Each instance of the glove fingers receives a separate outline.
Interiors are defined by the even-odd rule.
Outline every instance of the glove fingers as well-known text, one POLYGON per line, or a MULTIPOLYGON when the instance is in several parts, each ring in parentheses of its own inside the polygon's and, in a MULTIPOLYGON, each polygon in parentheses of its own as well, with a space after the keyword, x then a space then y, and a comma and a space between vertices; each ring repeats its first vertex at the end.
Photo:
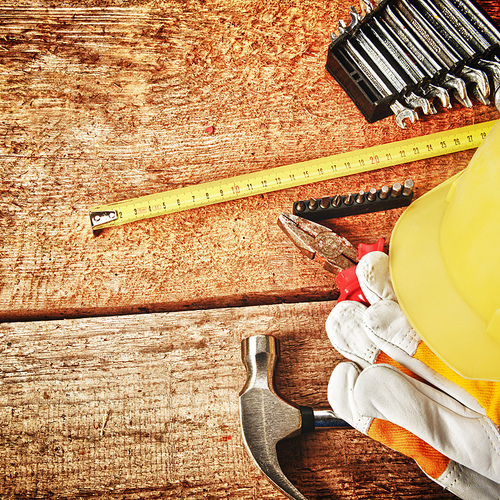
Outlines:
POLYGON ((466 380, 450 370, 425 344, 409 324, 396 301, 389 273, 387 255, 374 253, 360 260, 356 270, 361 289, 372 305, 369 309, 359 304, 345 303, 337 305, 327 322, 327 331, 332 343, 342 354, 363 367, 364 371, 352 363, 343 363, 335 369, 330 380, 328 395, 331 406, 338 415, 362 432, 415 459, 427 474, 446 489, 467 500, 500 498, 500 444, 500 435, 495 425, 500 423, 500 384, 466 380), (393 366, 412 376, 412 371, 435 387, 403 375, 393 366), (392 366, 379 365, 386 362, 392 366))
POLYGON ((364 319, 367 309, 365 306, 358 302, 350 301, 342 301, 332 310, 326 322, 326 330, 329 338, 334 348, 346 358, 364 368, 377 363, 384 363, 394 366, 410 376, 415 376, 412 372, 383 352, 378 347, 371 339, 363 325, 364 319))
POLYGON ((450 460, 419 438, 405 429, 387 420, 375 419, 362 414, 359 410, 354 396, 356 384, 362 372, 356 364, 345 362, 338 365, 333 372, 328 387, 328 396, 329 402, 336 415, 343 419, 359 431, 379 442, 414 459, 426 474, 431 478, 437 481, 440 476, 447 470, 450 460))
POLYGON ((394 291, 389 270, 388 255, 382 252, 375 251, 369 253, 362 258, 356 268, 356 274, 361 288, 366 298, 371 305, 381 300, 391 300, 396 301, 396 297, 394 291))
POLYGON ((439 478, 433 479, 439 484, 463 500, 498 500, 500 497, 500 484, 485 477, 472 470, 465 467, 451 460, 449 465, 439 478))
POLYGON ((363 326, 363 316, 366 310, 365 306, 358 302, 348 301, 342 301, 336 305, 330 314, 326 322, 326 330, 329 338, 335 349, 348 359, 357 363, 364 368, 374 363, 379 353, 378 348, 373 343, 367 335, 363 326))
POLYGON ((426 384, 406 376, 391 366, 385 365, 375 365, 364 370, 357 378, 353 391, 352 400, 359 414, 369 418, 387 420, 411 432, 451 459, 493 480, 500 478, 500 437, 496 428, 489 418, 478 414, 442 392, 426 384))
POLYGON ((361 287, 365 295, 373 305, 367 311, 364 324, 367 334, 380 351, 386 354, 406 368, 476 411, 487 415, 500 427, 500 382, 474 381, 463 378, 442 362, 428 347, 410 325, 397 303, 391 282, 387 255, 380 252, 372 252, 361 259, 356 270, 361 287))
MULTIPOLYGON (((356 364, 346 362, 338 365, 332 374, 328 388, 328 399, 335 413, 358 430, 393 449, 413 458, 428 476, 442 486, 464 500, 475 500, 479 498, 486 500, 497 500, 500 496, 500 484, 465 466, 453 461, 416 435, 391 421, 374 418, 363 413, 360 409, 363 405, 358 405, 356 400, 361 397, 364 402, 374 391, 370 391, 365 398, 364 378, 363 373, 356 364)), ((382 376, 379 382, 383 384, 389 382, 382 376)), ((480 443, 475 449, 478 453, 482 452, 480 443)), ((398 397, 404 405, 403 395, 399 393, 398 397)), ((379 365, 375 370, 380 371, 383 366, 379 365)), ((416 418, 426 418, 420 415, 416 418)), ((388 399, 394 399, 393 395, 388 399)), ((392 389, 390 393, 395 394, 392 389)), ((391 388, 390 383, 387 388, 391 388)))
POLYGON ((419 357, 428 358, 429 350, 407 320, 403 312, 397 303, 389 300, 382 300, 367 309, 364 315, 363 322, 366 334, 377 347, 409 370, 445 392, 462 403, 477 412, 484 414, 485 410, 474 396, 477 391, 471 390, 473 383, 462 378, 463 384, 454 383, 450 380, 459 377, 448 368, 434 355, 432 363, 420 361, 419 357), (427 365, 440 366, 447 372, 443 375, 427 365), (425 351, 425 356, 420 355, 425 351))
POLYGON ((358 378, 361 373, 361 369, 354 363, 344 362, 337 365, 331 375, 328 387, 328 401, 335 414, 348 423, 354 428, 366 435, 373 419, 366 417, 359 412, 355 403, 354 396, 354 388, 358 378))

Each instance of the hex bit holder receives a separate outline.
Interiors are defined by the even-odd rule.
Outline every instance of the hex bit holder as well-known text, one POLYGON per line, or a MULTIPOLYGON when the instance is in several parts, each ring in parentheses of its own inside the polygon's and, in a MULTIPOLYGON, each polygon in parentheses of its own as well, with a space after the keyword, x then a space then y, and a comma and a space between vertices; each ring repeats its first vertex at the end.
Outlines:
POLYGON ((370 0, 361 0, 362 12, 358 12, 353 6, 349 12, 352 21, 347 25, 343 20, 339 20, 337 32, 332 33, 327 59, 326 68, 351 98, 368 122, 372 123, 393 114, 399 126, 405 129, 407 120, 413 123, 423 114, 436 114, 436 101, 446 108, 451 106, 450 97, 466 107, 473 105, 469 95, 483 104, 490 104, 490 97, 500 112, 500 32, 488 15, 471 0, 383 0, 374 8, 370 0))
POLYGON ((302 200, 294 202, 293 209, 293 214, 309 220, 318 221, 387 210, 407 206, 412 202, 414 191, 414 182, 411 180, 406 180, 404 184, 396 183, 391 187, 385 186, 377 190, 373 188, 366 192, 362 191, 353 194, 329 196, 318 199, 312 198, 308 200, 302 200))

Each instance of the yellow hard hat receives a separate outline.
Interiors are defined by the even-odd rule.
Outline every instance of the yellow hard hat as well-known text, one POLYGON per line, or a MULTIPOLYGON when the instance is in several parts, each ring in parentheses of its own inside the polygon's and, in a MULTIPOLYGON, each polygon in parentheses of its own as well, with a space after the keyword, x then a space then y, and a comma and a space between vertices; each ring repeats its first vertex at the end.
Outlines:
POLYGON ((409 321, 426 343, 448 366, 465 378, 500 381, 500 122, 497 122, 478 149, 464 171, 441 184, 414 202, 401 216, 392 233, 390 248, 390 262, 391 276, 398 300, 409 321))

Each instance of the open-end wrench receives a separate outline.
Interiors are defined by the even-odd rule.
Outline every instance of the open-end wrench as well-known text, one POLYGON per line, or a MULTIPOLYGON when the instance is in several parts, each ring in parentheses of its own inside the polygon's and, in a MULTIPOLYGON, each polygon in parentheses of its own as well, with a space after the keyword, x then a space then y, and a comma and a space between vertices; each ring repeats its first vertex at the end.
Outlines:
POLYGON ((390 27, 399 39, 401 44, 403 44, 417 62, 428 77, 432 78, 443 73, 443 68, 437 63, 429 52, 424 48, 420 42, 406 27, 392 9, 390 5, 387 5, 382 14, 381 21, 390 27))
POLYGON ((442 15, 462 36, 464 40, 479 53, 483 53, 491 47, 491 42, 486 39, 481 33, 455 6, 450 0, 433 0, 442 15))
MULTIPOLYGON (((466 57, 468 58, 475 54, 472 49, 464 42, 461 46, 459 42, 460 35, 454 31, 450 33, 442 29, 439 24, 434 24, 419 10, 407 0, 398 0, 399 11, 406 21, 420 36, 422 40, 440 63, 446 68, 451 70, 466 57), (455 35, 458 37, 455 41, 451 41, 455 35)), ((488 96, 490 92, 488 78, 482 71, 463 64, 461 67, 457 68, 456 74, 467 83, 474 83, 474 93, 479 100, 485 104, 489 104, 488 96)), ((432 20, 437 13, 429 6, 428 11, 426 3, 420 2, 425 11, 432 20)))
POLYGON ((500 110, 500 62, 496 61, 480 59, 477 63, 478 66, 484 69, 486 73, 490 76, 491 80, 491 94, 496 107, 499 112, 500 110))
POLYGON ((407 53, 398 41, 396 36, 390 26, 384 25, 374 17, 370 22, 368 26, 372 29, 375 38, 379 40, 382 45, 387 49, 414 82, 419 85, 424 97, 430 100, 437 98, 440 100, 443 107, 447 108, 451 108, 450 98, 446 89, 435 85, 426 80, 426 76, 413 59, 409 57, 407 53))
POLYGON ((489 97, 490 93, 490 86, 488 78, 486 74, 482 71, 476 68, 464 65, 460 71, 459 76, 467 83, 473 83, 472 91, 474 95, 482 104, 489 105, 490 103, 489 97))
POLYGON ((418 84, 426 79, 426 74, 411 60, 396 39, 390 27, 384 26, 374 17, 367 26, 370 29, 373 36, 379 43, 383 45, 404 70, 414 84, 418 84))
MULTIPOLYGON (((368 61, 366 61, 359 51, 347 40, 342 46, 345 51, 347 58, 355 62, 363 75, 370 83, 381 99, 389 98, 394 95, 394 90, 389 88, 372 67, 368 61)), ((406 107, 395 98, 389 105, 391 110, 395 116, 396 122, 402 129, 406 129, 406 125, 405 120, 407 119, 413 124, 418 118, 418 114, 412 109, 406 107)), ((333 32, 331 35, 333 42, 336 36, 333 32)))
POLYGON ((339 21, 338 30, 342 36, 338 40, 336 35, 332 36, 332 45, 328 56, 327 69, 343 85, 369 122, 388 115, 389 108, 395 114, 398 125, 406 129, 406 118, 413 123, 419 116, 414 112, 419 106, 424 114, 436 113, 434 105, 437 98, 445 108, 451 108, 450 95, 465 107, 473 107, 468 93, 485 105, 490 104, 490 96, 500 112, 500 31, 471 0, 359 0, 361 11, 352 6, 349 11, 351 19, 348 27, 344 21, 339 21))
POLYGON ((461 79, 451 74, 436 61, 431 53, 423 46, 415 35, 413 35, 389 5, 386 5, 382 17, 382 21, 388 25, 400 39, 403 44, 411 51, 411 54, 418 63, 423 71, 431 78, 439 78, 440 85, 450 90, 460 103, 467 107, 472 107, 472 103, 467 94, 465 82, 461 79))
MULTIPOLYGON (((496 38, 495 33, 491 34, 490 39, 486 39, 480 32, 453 3, 451 0, 434 0, 438 6, 443 15, 454 27, 462 36, 466 40, 468 45, 472 47, 479 53, 483 53, 491 48, 495 42, 496 38)), ((500 111, 500 92, 497 91, 500 87, 500 76, 498 70, 498 60, 491 61, 482 58, 476 62, 477 66, 484 71, 489 78, 490 87, 490 93, 498 110, 500 111)), ((428 0, 419 0, 423 2, 428 0)))
MULTIPOLYGON (((391 85, 397 93, 403 95, 402 98, 413 110, 420 108, 425 115, 434 114, 436 110, 427 99, 412 92, 404 93, 405 88, 412 83, 411 79, 405 81, 404 76, 408 75, 400 68, 395 67, 380 51, 368 36, 360 29, 356 34, 356 41, 364 52, 373 63, 385 76, 391 85)), ((347 27, 341 19, 338 29, 341 34, 345 33, 358 25, 361 18, 355 8, 351 6, 350 8, 351 22, 347 27)))
POLYGON ((432 99, 437 98, 441 101, 442 106, 448 108, 451 106, 448 92, 444 88, 436 86, 425 80, 426 76, 408 55, 397 41, 390 27, 384 26, 374 17, 370 21, 367 26, 373 38, 391 54, 414 85, 418 85, 420 90, 425 98, 429 101, 433 115, 436 111, 432 103, 432 99))
POLYGON ((350 30, 358 26, 361 20, 362 20, 362 16, 361 14, 357 12, 356 8, 354 6, 350 6, 349 10, 350 18, 351 16, 351 21, 346 30, 350 30))
POLYGON ((433 2, 426 0, 411 0, 412 4, 421 14, 426 20, 456 51, 460 55, 462 59, 466 60, 482 53, 482 51, 478 51, 468 43, 466 39, 463 38, 461 34, 439 11, 433 2))
POLYGON ((402 21, 407 29, 411 29, 419 38, 428 51, 439 64, 441 68, 449 71, 454 69, 461 60, 460 56, 445 41, 437 32, 433 27, 428 24, 423 16, 410 4, 405 0, 397 0, 396 7, 402 21))
MULTIPOLYGON (((378 69, 387 77, 392 85, 398 93, 402 93, 410 82, 406 82, 401 75, 397 68, 395 68, 377 48, 371 40, 360 30, 357 34, 356 39, 361 47, 370 58, 378 69)), ((411 108, 415 109, 420 108, 424 114, 428 115, 436 111, 430 104, 428 100, 412 92, 408 92, 402 97, 411 108)))
MULTIPOLYGON (((489 93, 488 80, 482 71, 467 67, 461 70, 463 78, 448 73, 443 76, 443 84, 444 88, 428 83, 422 85, 423 97, 411 93, 404 97, 408 105, 414 109, 420 107, 425 114, 436 113, 435 108, 429 100, 435 97, 439 98, 443 106, 448 108, 452 106, 446 88, 451 89, 458 102, 467 107, 472 107, 472 103, 469 98, 466 91, 466 83, 475 83, 474 89, 478 99, 485 104, 489 102, 486 97, 489 93)), ((408 20, 420 28, 420 36, 426 35, 428 43, 426 48, 418 42, 418 36, 411 34, 402 20, 392 13, 391 8, 387 6, 388 13, 393 22, 386 28, 389 30, 398 29, 400 38, 407 36, 407 41, 415 46, 412 55, 416 55, 428 76, 432 77, 437 73, 448 70, 453 67, 461 61, 459 54, 443 40, 440 40, 440 36, 437 32, 431 33, 438 39, 437 43, 420 25, 420 20, 413 17, 421 17, 419 13, 410 11, 411 7, 406 3, 402 5, 406 10, 408 20)), ((391 64, 387 64, 383 57, 360 30, 355 35, 361 46, 383 71, 384 75, 388 76, 393 87, 400 92, 408 82, 402 84, 400 74, 396 76, 391 64)), ((417 65, 413 63, 414 70, 408 69, 408 55, 400 48, 403 58, 395 53, 391 54, 402 67, 405 74, 411 78, 418 78, 422 80, 423 73, 419 70, 417 65)), ((355 8, 350 7, 351 23, 347 27, 344 22, 339 22, 339 31, 343 33, 359 25, 360 17, 355 8)), ((392 48, 386 44, 385 49, 392 48)))
POLYGON ((459 103, 465 107, 469 108, 473 107, 472 101, 470 99, 467 93, 465 81, 449 73, 447 73, 444 77, 440 79, 440 84, 444 87, 450 90, 455 98, 459 103))
POLYGON ((365 13, 365 16, 373 12, 374 11, 373 6, 370 0, 360 0, 360 3, 365 13))
POLYGON ((435 3, 443 17, 459 32, 464 40, 479 53, 483 53, 491 48, 492 42, 485 38, 482 34, 450 0, 434 0, 435 3))
POLYGON ((479 10, 470 0, 452 0, 453 3, 458 10, 463 13, 466 17, 483 36, 492 44, 500 44, 500 32, 479 10))

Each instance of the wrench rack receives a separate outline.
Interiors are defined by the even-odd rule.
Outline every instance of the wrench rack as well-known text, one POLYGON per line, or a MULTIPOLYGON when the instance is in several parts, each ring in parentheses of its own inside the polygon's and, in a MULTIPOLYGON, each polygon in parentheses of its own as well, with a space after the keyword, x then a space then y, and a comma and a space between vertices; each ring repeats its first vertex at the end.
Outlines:
POLYGON ((393 114, 399 127, 406 128, 406 121, 413 123, 419 118, 417 108, 424 114, 436 114, 436 102, 445 108, 452 108, 451 98, 468 108, 473 106, 469 93, 476 100, 484 104, 490 104, 492 100, 500 112, 500 32, 490 18, 471 0, 383 0, 374 8, 370 0, 361 0, 361 13, 351 6, 349 13, 352 20, 348 26, 342 19, 338 23, 338 33, 332 33, 326 68, 351 98, 368 122, 372 123, 393 114))

